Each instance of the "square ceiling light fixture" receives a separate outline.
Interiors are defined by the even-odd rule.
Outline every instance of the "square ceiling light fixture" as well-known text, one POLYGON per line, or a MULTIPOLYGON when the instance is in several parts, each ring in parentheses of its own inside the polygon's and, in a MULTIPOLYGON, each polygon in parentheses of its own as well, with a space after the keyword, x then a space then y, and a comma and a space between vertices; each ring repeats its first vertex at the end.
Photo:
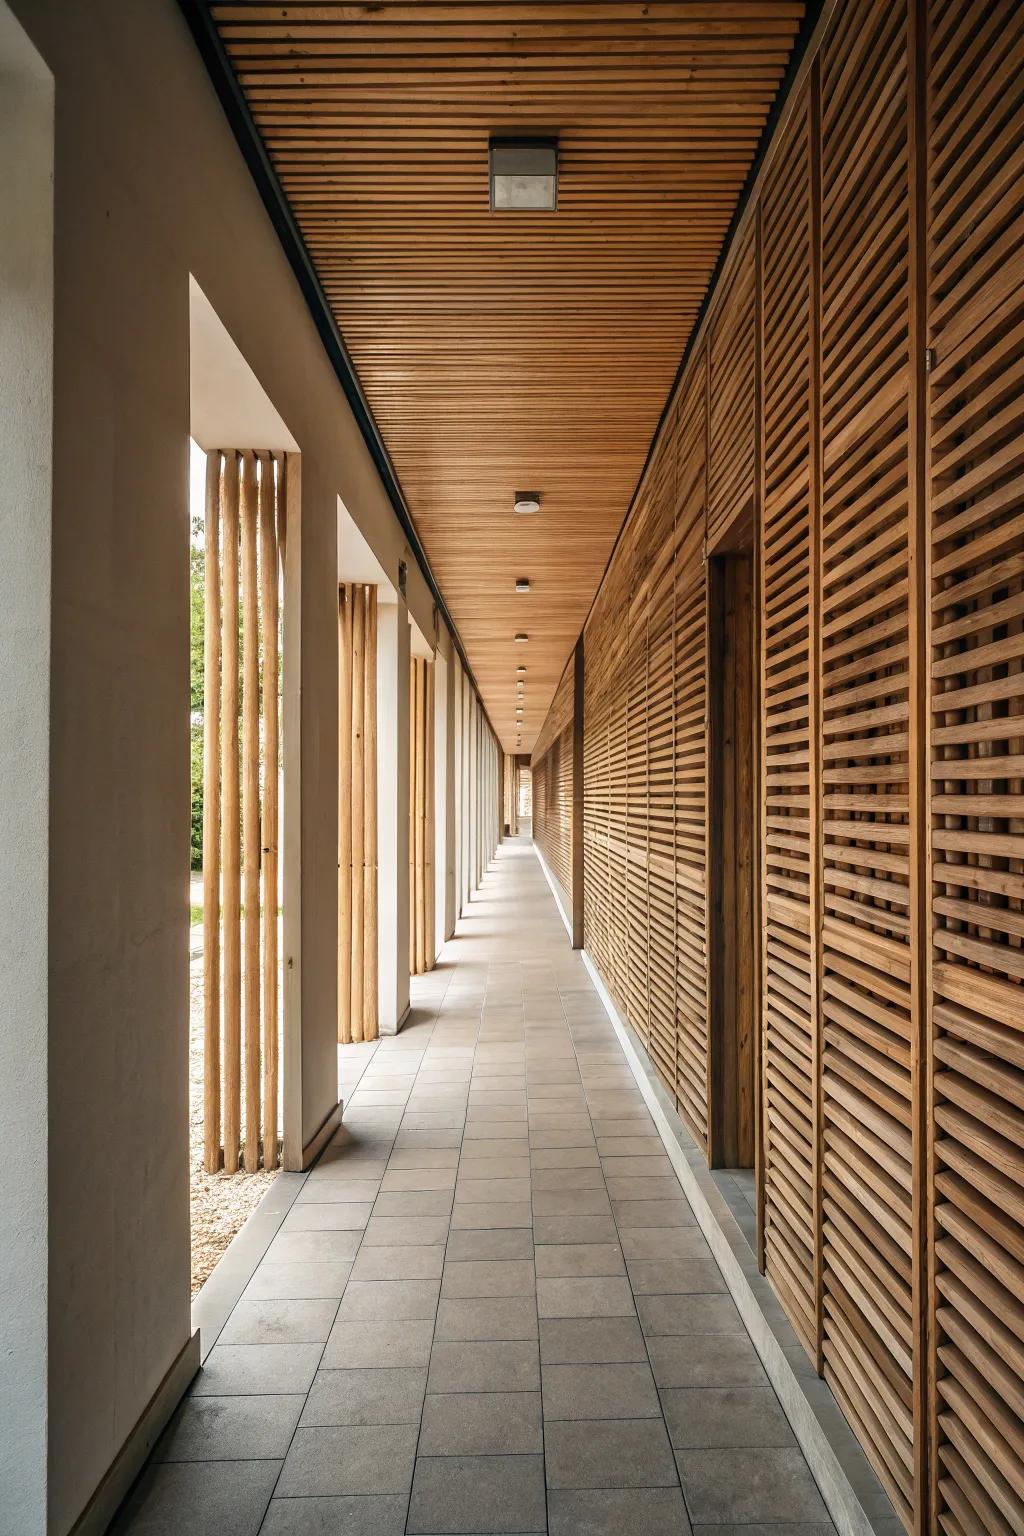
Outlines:
POLYGON ((492 211, 554 211, 557 206, 557 182, 558 146, 555 138, 492 138, 489 147, 490 173, 490 207, 492 211))

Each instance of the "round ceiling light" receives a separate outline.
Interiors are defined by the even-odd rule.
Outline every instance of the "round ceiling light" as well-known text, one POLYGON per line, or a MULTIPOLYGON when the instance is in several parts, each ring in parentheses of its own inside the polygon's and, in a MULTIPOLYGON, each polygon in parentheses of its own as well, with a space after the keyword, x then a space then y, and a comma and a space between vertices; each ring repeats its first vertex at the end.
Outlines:
POLYGON ((528 640, 528 634, 521 632, 514 635, 514 639, 515 643, 526 643, 528 640))
POLYGON ((525 515, 537 513, 540 509, 540 493, 536 491, 516 491, 514 497, 514 512, 525 515))

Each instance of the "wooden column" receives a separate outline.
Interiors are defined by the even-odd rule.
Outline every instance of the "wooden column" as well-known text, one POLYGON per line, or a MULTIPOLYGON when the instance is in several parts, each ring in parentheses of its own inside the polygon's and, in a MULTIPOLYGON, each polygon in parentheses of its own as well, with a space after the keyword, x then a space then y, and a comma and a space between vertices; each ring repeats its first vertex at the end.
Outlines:
POLYGON ((584 668, 584 641, 582 633, 576 643, 573 661, 574 675, 574 708, 572 724, 571 884, 572 894, 572 947, 579 950, 584 947, 584 668))
POLYGON ((238 720, 239 500, 239 467, 237 454, 228 452, 225 459, 223 490, 223 586, 221 646, 223 667, 222 708, 222 799, 223 961, 224 1022, 223 1117, 224 1167, 227 1173, 236 1172, 239 1164, 241 1112, 241 973, 240 806, 238 720))
POLYGON ((434 730, 434 687, 435 671, 433 662, 425 662, 424 754, 424 788, 425 810, 423 841, 424 921, 424 970, 432 970, 436 952, 435 925, 435 882, 434 865, 435 831, 434 730))
POLYGON ((340 1043, 350 1043, 352 1039, 352 952, 353 934, 352 911, 352 658, 353 614, 352 587, 343 584, 339 588, 339 768, 338 834, 339 848, 338 899, 338 1038, 340 1043))
POLYGON ((242 759, 243 919, 243 1008, 245 1043, 245 1168, 250 1173, 258 1168, 261 1112, 260 833, 259 647, 257 553, 258 511, 257 463, 253 453, 246 453, 242 459, 241 541, 243 629, 242 759))
POLYGON ((263 1049, 263 1161, 266 1168, 275 1168, 278 1162, 278 901, 279 891, 278 868, 279 826, 278 799, 279 759, 279 643, 279 580, 276 526, 276 505, 278 490, 273 455, 262 455, 259 501, 261 598, 263 647, 264 778, 262 837, 263 875, 262 933, 263 1049))
POLYGON ((364 917, 364 899, 363 878, 365 813, 364 784, 365 775, 364 742, 365 697, 362 683, 364 664, 365 610, 365 588, 353 585, 352 592, 353 611, 352 642, 352 824, 351 899, 352 905, 351 986, 350 990, 352 1038, 357 1041, 363 1040, 364 979, 362 938, 364 917))
POLYGON ((217 1172, 221 1165, 220 936, 220 723, 221 701, 220 665, 221 651, 220 614, 220 534, 222 455, 217 450, 207 455, 204 547, 203 843, 204 1071, 204 1165, 207 1172, 217 1172))
POLYGON ((375 1040, 378 1033, 378 905, 377 838, 377 588, 365 587, 363 695, 363 718, 364 722, 363 759, 364 812, 362 965, 364 1001, 363 1036, 364 1040, 375 1040))

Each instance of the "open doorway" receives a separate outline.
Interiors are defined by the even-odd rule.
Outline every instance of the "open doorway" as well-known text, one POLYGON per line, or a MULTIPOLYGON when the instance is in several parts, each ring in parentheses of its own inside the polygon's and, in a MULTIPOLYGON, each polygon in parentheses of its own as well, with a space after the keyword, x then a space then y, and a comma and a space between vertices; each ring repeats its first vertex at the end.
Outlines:
POLYGON ((279 1170, 285 1102, 283 1082, 282 903, 284 578, 289 478, 296 469, 296 444, 202 291, 193 280, 190 291, 191 444, 190 449, 191 806, 189 1092, 192 1289, 195 1296, 279 1170))
MULTIPOLYGON (((758 940, 757 905, 757 750, 757 635, 753 550, 745 548, 711 557, 708 572, 709 739, 709 828, 711 885, 709 915, 711 1010, 709 1161, 714 1169, 753 1170, 757 1140, 758 940)), ((739 1190, 753 1199, 753 1175, 735 1179, 739 1190)))
POLYGON ((518 767, 517 813, 520 833, 528 836, 532 836, 532 772, 526 760, 521 759, 518 767))

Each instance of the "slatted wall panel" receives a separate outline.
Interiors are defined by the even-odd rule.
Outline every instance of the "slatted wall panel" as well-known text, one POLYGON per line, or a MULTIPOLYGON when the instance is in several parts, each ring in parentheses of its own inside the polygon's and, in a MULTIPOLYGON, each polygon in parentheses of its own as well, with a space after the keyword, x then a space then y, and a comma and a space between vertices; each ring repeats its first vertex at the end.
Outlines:
POLYGON ((755 376, 756 280, 754 239, 752 230, 742 241, 726 288, 717 304, 710 332, 710 390, 707 538, 708 551, 714 551, 733 522, 752 515, 755 471, 755 376))
POLYGON ((899 1513, 909 1526, 914 1513, 914 1374, 911 1020, 912 917, 909 860, 909 410, 907 6, 905 2, 841 7, 821 56, 822 368, 821 698, 823 915, 822 931, 823 1127, 823 1350, 826 1378, 865 1445, 899 1513))
POLYGON ((622 541, 622 561, 628 571, 629 597, 626 622, 627 642, 627 725, 626 738, 627 794, 626 814, 627 846, 626 864, 627 896, 625 937, 627 970, 627 1019, 646 1046, 649 1036, 649 936, 648 865, 649 809, 648 780, 648 660, 652 506, 649 480, 622 541))
POLYGON ((818 1328, 816 1235, 817 1029, 816 751, 815 694, 810 666, 815 603, 814 525, 817 496, 812 482, 811 141, 809 89, 799 103, 765 185, 761 211, 764 483, 762 519, 763 817, 763 905, 765 940, 763 959, 764 1245, 766 1271, 812 1357, 817 1355, 818 1328))
POLYGON ((928 340, 935 359, 930 382, 932 905, 932 996, 935 1214, 938 1528, 950 1536, 1014 1536, 1024 1530, 1024 796, 1024 300, 1019 255, 1024 243, 1024 9, 1012 3, 935 0, 930 7, 929 96, 928 340))
POLYGON ((665 426, 664 445, 651 469, 650 559, 648 625, 647 731, 648 874, 649 1053, 671 1093, 676 1089, 676 1024, 675 757, 674 625, 675 611, 675 568, 673 554, 675 512, 676 426, 674 409, 665 426))
POLYGON ((609 744, 609 718, 611 691, 609 680, 608 609, 606 589, 602 589, 596 601, 584 638, 584 786, 584 945, 607 982, 611 975, 611 926, 613 919, 610 890, 609 841, 610 791, 609 744))
POLYGON ((676 438, 674 570, 675 844, 676 882, 676 1101, 701 1145, 707 1148, 707 1089, 708 1043, 706 814, 707 808, 706 691, 706 572, 701 558, 706 506, 706 464, 705 367, 702 353, 691 368, 679 400, 676 438))
POLYGON ((563 673, 541 732, 531 762, 534 790, 533 837, 571 906, 572 896, 572 805, 574 673, 571 661, 563 673))
POLYGON ((612 918, 609 930, 609 970, 606 976, 613 996, 624 1014, 628 1013, 628 964, 627 953, 628 907, 627 858, 628 835, 627 746, 628 687, 628 616, 629 570, 626 560, 615 558, 608 573, 608 628, 605 637, 609 652, 608 686, 610 691, 608 710, 609 810, 608 856, 609 895, 612 918))

